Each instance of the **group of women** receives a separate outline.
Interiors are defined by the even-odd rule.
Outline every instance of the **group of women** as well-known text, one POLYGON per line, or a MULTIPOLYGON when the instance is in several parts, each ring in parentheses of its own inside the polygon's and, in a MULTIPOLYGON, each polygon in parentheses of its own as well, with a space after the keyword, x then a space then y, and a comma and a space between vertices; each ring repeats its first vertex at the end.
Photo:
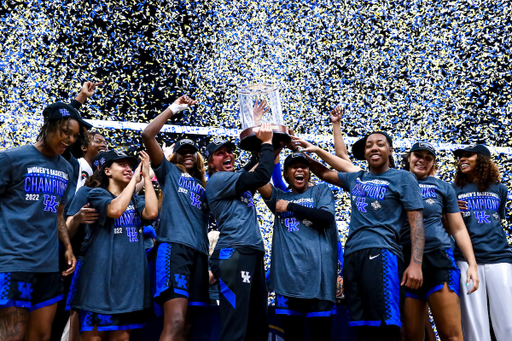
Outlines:
MULTIPOLYGON (((91 152, 95 143, 87 139, 87 125, 73 106, 57 103, 45 108, 43 127, 37 143, 0 152, 0 234, 0 335, 0 340, 46 340, 63 288, 58 266, 58 242, 59 238, 69 267, 62 275, 72 274, 76 262, 68 236, 83 230, 79 258, 68 297, 71 314, 71 340, 128 340, 131 330, 144 326, 155 300, 163 309, 164 325, 160 340, 186 340, 196 310, 209 304, 209 268, 220 287, 220 340, 268 340, 267 304, 268 291, 264 268, 264 247, 253 197, 257 191, 275 216, 269 287, 276 293, 276 313, 281 316, 286 340, 302 340, 306 320, 314 340, 330 340, 332 314, 336 313, 335 302, 339 239, 335 219, 335 199, 328 185, 311 182, 311 171, 324 181, 340 187, 351 197, 351 222, 344 250, 344 289, 351 322, 358 340, 423 340, 427 303, 432 312, 441 340, 490 340, 489 313, 497 340, 502 341, 512 332, 512 254, 500 221, 505 218, 507 190, 486 146, 478 145, 456 150, 457 169, 453 185, 436 178, 438 154, 431 144, 417 141, 404 159, 404 171, 394 168, 392 137, 376 130, 353 144, 353 156, 368 163, 365 171, 351 162, 341 135, 339 107, 331 112, 336 156, 294 136, 282 172, 288 188, 271 183, 274 161, 282 149, 273 147, 271 124, 263 123, 256 134, 262 147, 242 169, 235 171, 235 145, 226 141, 209 142, 204 159, 197 145, 190 139, 177 140, 168 159, 156 141, 156 135, 171 116, 197 103, 183 95, 150 123, 141 135, 147 152, 141 152, 140 161, 116 150, 91 152), (78 139, 88 157, 84 157, 95 172, 71 194, 73 169, 61 155, 78 139), (144 227, 159 216, 159 228, 155 248, 155 284, 152 289, 144 243, 144 227), (209 262, 207 232, 211 213, 221 234, 209 262), (315 153, 335 170, 329 170, 307 154, 315 153), (159 201, 152 184, 153 171, 162 192, 159 201), (144 187, 144 195, 138 195, 137 186, 144 187)), ((255 116, 266 110, 261 104, 255 105, 255 116)), ((104 137, 94 136, 96 143, 104 137)))

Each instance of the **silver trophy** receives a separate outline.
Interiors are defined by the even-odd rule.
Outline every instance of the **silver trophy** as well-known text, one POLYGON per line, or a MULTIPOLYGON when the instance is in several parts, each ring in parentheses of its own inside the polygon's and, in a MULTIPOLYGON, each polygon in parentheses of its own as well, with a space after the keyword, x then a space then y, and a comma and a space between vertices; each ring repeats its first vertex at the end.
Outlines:
POLYGON ((273 133, 273 142, 274 148, 279 147, 281 142, 290 142, 291 138, 285 125, 282 112, 278 87, 271 84, 257 84, 240 87, 238 90, 240 109, 240 118, 243 131, 240 133, 240 148, 249 151, 259 151, 261 148, 261 142, 255 135, 262 123, 271 123, 273 133), (269 106, 266 112, 255 110, 255 103, 260 103, 265 100, 269 106))

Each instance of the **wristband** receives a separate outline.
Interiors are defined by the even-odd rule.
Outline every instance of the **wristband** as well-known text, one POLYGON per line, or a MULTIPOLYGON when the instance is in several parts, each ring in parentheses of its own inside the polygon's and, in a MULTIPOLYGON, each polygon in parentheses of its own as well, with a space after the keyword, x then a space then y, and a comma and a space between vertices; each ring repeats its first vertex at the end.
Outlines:
POLYGON ((170 105, 169 108, 173 113, 174 114, 176 114, 189 108, 187 104, 179 105, 175 103, 174 103, 170 105))

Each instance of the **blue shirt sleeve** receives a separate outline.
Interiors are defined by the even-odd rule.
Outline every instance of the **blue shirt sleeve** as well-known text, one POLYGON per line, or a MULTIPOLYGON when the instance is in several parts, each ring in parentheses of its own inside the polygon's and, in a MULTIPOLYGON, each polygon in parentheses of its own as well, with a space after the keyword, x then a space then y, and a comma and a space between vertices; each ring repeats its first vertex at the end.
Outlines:
POLYGON ((3 165, 0 169, 0 194, 3 194, 8 186, 11 182, 11 166, 12 164, 10 159, 6 152, 0 152, 0 164, 3 165))
POLYGON ((142 214, 143 211, 145 207, 145 198, 142 196, 135 194, 134 194, 132 198, 133 201, 135 206, 135 209, 140 218, 143 219, 142 214))
POLYGON ((499 212, 501 219, 506 219, 506 205, 508 198, 508 188, 503 184, 499 184, 500 188, 500 203, 499 212))
POLYGON ((276 205, 278 193, 279 190, 280 192, 280 189, 278 189, 273 186, 272 187, 272 194, 270 199, 268 200, 264 200, 265 203, 274 215, 275 213, 276 205))
POLYGON ((321 184, 317 186, 319 186, 319 190, 317 192, 317 198, 315 198, 315 202, 319 203, 318 204, 317 208, 324 210, 330 213, 334 216, 335 216, 335 210, 334 197, 331 189, 325 184, 321 184))
POLYGON ((104 226, 106 221, 107 217, 108 206, 114 198, 111 193, 106 190, 102 188, 95 188, 89 193, 88 200, 92 207, 96 210, 98 214, 98 218, 97 223, 100 225, 104 226))
POLYGON ((86 187, 81 187, 75 195, 69 207, 69 208, 65 214, 65 217, 73 216, 79 212, 81 208, 87 204, 88 202, 88 193, 90 189, 86 187))
POLYGON ((350 173, 338 172, 338 178, 340 179, 341 183, 341 188, 345 191, 350 191, 350 183, 352 179, 354 173, 350 173))
POLYGON ((235 197, 237 193, 236 190, 236 184, 239 178, 242 173, 238 172, 218 172, 213 174, 208 183, 207 194, 208 199, 211 200, 229 198, 235 197))
POLYGON ((280 189, 284 191, 286 191, 287 187, 288 187, 283 180, 282 174, 280 166, 280 163, 278 163, 274 165, 272 176, 272 181, 275 187, 280 189))
POLYGON ((416 210, 424 208, 423 204, 423 200, 419 186, 415 176, 412 173, 403 171, 403 174, 400 189, 400 198, 403 206, 405 210, 416 210))
POLYGON ((444 213, 459 213, 460 211, 457 198, 455 191, 452 186, 448 185, 447 183, 445 187, 444 200, 444 213))

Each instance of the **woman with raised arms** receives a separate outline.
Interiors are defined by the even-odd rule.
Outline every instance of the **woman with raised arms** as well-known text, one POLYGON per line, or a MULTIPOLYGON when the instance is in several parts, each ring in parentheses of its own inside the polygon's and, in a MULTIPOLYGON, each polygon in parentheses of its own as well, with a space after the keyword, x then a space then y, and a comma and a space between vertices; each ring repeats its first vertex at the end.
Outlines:
POLYGON ((143 132, 142 137, 163 195, 159 231, 157 238, 156 275, 156 302, 163 306, 164 314, 164 326, 160 340, 186 340, 188 335, 191 307, 209 306, 208 240, 207 235, 209 210, 206 199, 205 186, 206 186, 204 162, 198 147, 192 140, 183 138, 175 143, 169 160, 166 159, 162 150, 156 140, 156 136, 169 118, 180 112, 198 103, 187 96, 181 96, 149 124, 143 132))
POLYGON ((292 138, 305 151, 314 152, 340 172, 332 171, 310 158, 311 169, 320 179, 341 187, 349 193, 352 205, 351 220, 344 252, 344 280, 345 294, 350 315, 349 325, 355 327, 357 340, 397 340, 401 323, 401 308, 404 292, 400 286, 404 285, 415 289, 421 286, 423 279, 421 269, 424 243, 423 206, 420 189, 413 174, 392 168, 392 139, 385 132, 372 132, 356 142, 353 147, 354 156, 358 159, 368 161, 369 171, 364 171, 345 160, 339 158, 299 138, 292 138), (403 272, 403 257, 399 241, 400 231, 406 218, 411 226, 412 252, 410 266, 403 272))

